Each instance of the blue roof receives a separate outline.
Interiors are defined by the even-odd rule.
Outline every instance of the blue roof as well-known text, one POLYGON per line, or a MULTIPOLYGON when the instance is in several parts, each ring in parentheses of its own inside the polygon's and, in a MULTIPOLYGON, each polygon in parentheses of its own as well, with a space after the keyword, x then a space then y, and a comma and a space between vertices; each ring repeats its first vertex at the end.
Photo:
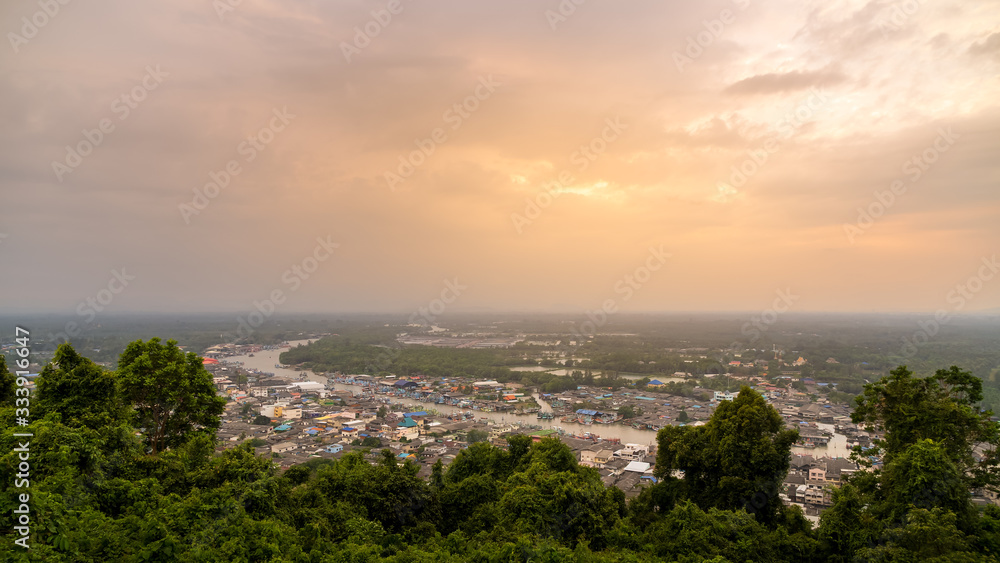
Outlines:
POLYGON ((404 417, 404 420, 397 425, 400 427, 408 427, 406 428, 418 426, 417 425, 417 424, 412 418, 408 417, 404 417))
POLYGON ((426 416, 428 415, 427 411, 415 411, 417 412, 404 413, 403 417, 422 416, 426 416))
POLYGON ((280 431, 288 430, 292 427, 291 426, 287 424, 283 424, 275 428, 275 430, 282 430, 280 431))
POLYGON ((649 381, 647 385, 663 385, 663 382, 660 381, 656 379, 652 379, 654 380, 649 381))
POLYGON ((597 414, 597 411, 588 409, 578 409, 575 413, 580 414, 588 415, 592 416, 597 414))

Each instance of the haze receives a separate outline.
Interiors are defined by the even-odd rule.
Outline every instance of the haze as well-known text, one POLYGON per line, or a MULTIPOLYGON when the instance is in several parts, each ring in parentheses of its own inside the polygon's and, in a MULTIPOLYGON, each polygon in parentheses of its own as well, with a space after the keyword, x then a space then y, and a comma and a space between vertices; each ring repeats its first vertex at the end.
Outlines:
POLYGON ((2 51, 0 258, 0 305, 4 311, 73 313, 85 299, 112 294, 105 311, 247 311, 280 289, 283 311, 411 311, 447 294, 449 311, 585 311, 611 300, 624 311, 762 310, 784 292, 795 294, 795 311, 990 311, 1000 307, 1000 275, 994 279, 1000 220, 1000 83, 1000 3, 991 1, 904 3, 854 1, 562 2, 302 2, 194 1, 70 3, 25 29, 38 5, 8 2, 0 9, 0 27, 9 39, 2 51), (968 295, 959 308, 953 294, 960 283, 968 295))

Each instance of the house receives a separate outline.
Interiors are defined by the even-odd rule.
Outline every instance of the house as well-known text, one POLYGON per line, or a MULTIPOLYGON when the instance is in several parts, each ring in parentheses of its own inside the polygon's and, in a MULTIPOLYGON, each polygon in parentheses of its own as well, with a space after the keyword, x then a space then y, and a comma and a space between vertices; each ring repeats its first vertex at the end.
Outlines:
POLYGON ((260 414, 266 417, 273 418, 281 417, 286 404, 277 404, 264 405, 261 407, 260 414))
POLYGON ((623 471, 628 472, 644 473, 650 469, 651 465, 650 463, 638 461, 632 461, 625 467, 623 471))
POLYGON ((621 459, 632 461, 640 461, 649 455, 649 446, 629 443, 625 445, 625 447, 614 453, 615 456, 621 459))
POLYGON ((826 473, 825 469, 819 467, 809 468, 808 479, 811 481, 817 481, 826 482, 826 473))
POLYGON ((647 383, 647 387, 658 388, 665 386, 665 383, 662 382, 657 379, 653 379, 647 383))
POLYGON ((287 452, 292 451, 298 448, 297 444, 293 442, 281 442, 271 446, 271 453, 283 453, 287 452))
POLYGON ((593 458, 593 461, 596 467, 602 468, 613 459, 614 453, 612 450, 604 449, 596 452, 593 458))
POLYGON ((393 439, 398 440, 405 438, 408 440, 414 440, 419 438, 419 430, 415 427, 411 427, 399 426, 391 434, 393 439))
POLYGON ((727 392, 718 391, 714 391, 714 401, 719 402, 725 400, 734 401, 738 395, 738 392, 733 392, 725 391, 727 392))
POLYGON ((495 447, 505 449, 509 449, 509 444, 504 436, 490 436, 489 443, 495 447))
POLYGON ((808 486, 805 491, 804 500, 805 504, 829 505, 831 502, 831 495, 829 490, 825 487, 808 486))
POLYGON ((800 407, 797 413, 800 418, 807 419, 814 419, 818 418, 822 411, 822 407, 817 404, 808 404, 800 407))
POLYGON ((333 444, 326 446, 325 451, 328 453, 339 453, 343 451, 343 444, 333 444))
POLYGON ((595 458, 598 451, 592 450, 585 450, 587 449, 581 451, 579 463, 581 465, 589 467, 596 467, 595 458))

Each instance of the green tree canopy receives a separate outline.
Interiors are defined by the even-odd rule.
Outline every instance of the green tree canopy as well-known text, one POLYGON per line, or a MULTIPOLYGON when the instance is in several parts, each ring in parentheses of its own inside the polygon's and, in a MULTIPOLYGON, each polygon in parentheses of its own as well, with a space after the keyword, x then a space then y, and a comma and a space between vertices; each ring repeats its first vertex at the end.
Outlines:
POLYGON ((637 411, 633 406, 629 405, 624 405, 617 410, 617 414, 621 416, 624 419, 631 419, 636 417, 642 410, 637 411))
POLYGON ((154 453, 182 444, 194 433, 201 431, 215 432, 220 423, 220 416, 224 409, 225 400, 216 394, 210 374, 204 369, 201 358, 190 352, 186 354, 178 348, 176 340, 169 340, 163 345, 158 337, 145 342, 138 340, 129 344, 119 359, 118 379, 123 395, 132 403, 138 414, 138 425, 145 429, 146 441, 154 453))
POLYGON ((63 343, 56 350, 52 362, 45 366, 36 380, 37 388, 35 402, 37 414, 59 413, 64 423, 71 426, 84 426, 95 428, 113 425, 128 418, 130 414, 116 387, 114 374, 77 353, 69 343, 63 343))
POLYGON ((756 515, 759 521, 770 523, 776 521, 781 504, 777 492, 788 470, 790 449, 798 438, 798 430, 785 429, 780 414, 756 392, 745 386, 734 401, 722 401, 705 426, 665 427, 657 435, 658 446, 656 468, 656 475, 665 481, 663 487, 670 487, 673 469, 684 471, 682 495, 692 500, 705 510, 716 508, 732 510, 744 509, 756 515))
POLYGON ((0 354, 0 406, 4 405, 13 404, 16 393, 16 377, 9 370, 6 363, 4 355, 0 354))
POLYGON ((484 430, 478 429, 473 429, 467 432, 467 442, 472 443, 486 442, 489 438, 489 433, 484 430))
POLYGON ((884 438, 874 441, 873 448, 861 456, 858 449, 856 457, 865 464, 868 456, 882 457, 887 465, 911 446, 923 440, 931 440, 940 445, 971 488, 987 487, 1000 492, 1000 458, 997 454, 997 447, 1000 443, 1000 424, 991 421, 992 413, 977 406, 982 399, 982 381, 955 366, 946 370, 940 369, 932 377, 918 378, 904 366, 900 366, 877 382, 865 385, 863 393, 856 398, 856 407, 852 415, 852 421, 871 430, 884 431, 884 438), (976 448, 981 448, 980 459, 976 459, 976 448))

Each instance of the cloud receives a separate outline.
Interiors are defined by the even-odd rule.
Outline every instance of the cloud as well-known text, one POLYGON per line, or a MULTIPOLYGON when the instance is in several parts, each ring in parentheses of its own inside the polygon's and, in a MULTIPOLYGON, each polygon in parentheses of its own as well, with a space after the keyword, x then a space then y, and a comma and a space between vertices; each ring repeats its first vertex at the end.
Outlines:
POLYGON ((981 41, 974 43, 969 47, 968 52, 973 55, 978 55, 996 58, 1000 58, 1000 32, 990 34, 987 38, 981 41))
MULTIPOLYGON (((117 0, 101 5, 71 5, 15 53, 3 53, 5 104, 0 109, 0 178, 7 196, 0 210, 0 258, 20 275, 0 277, 0 309, 66 312, 106 283, 110 269, 126 267, 138 277, 113 304, 114 310, 244 310, 282 284, 281 274, 309 252, 316 237, 331 235, 342 247, 290 297, 286 310, 412 310, 439 293, 441 280, 457 276, 470 286, 462 306, 528 310, 557 302, 590 309, 612 295, 614 281, 635 268, 653 243, 670 247, 672 273, 653 280, 627 306, 639 309, 751 309, 780 284, 813 289, 812 306, 837 310, 922 307, 920 291, 954 276, 955 255, 974 255, 999 233, 986 218, 998 205, 995 191, 999 86, 994 80, 997 38, 984 7, 955 10, 956 3, 927 4, 887 38, 877 28, 890 2, 767 0, 752 3, 679 75, 670 56, 734 2, 637 1, 624 6, 586 2, 553 30, 544 14, 558 2, 512 1, 501 5, 409 2, 348 64, 340 44, 352 41, 386 2, 318 3, 243 2, 220 20, 209 1, 171 0, 148 6, 117 0), (841 228, 931 140, 940 126, 954 126, 963 138, 854 248, 846 244, 841 228), (113 118, 116 129, 61 183, 50 166, 104 118, 113 118), (177 210, 234 158, 244 170, 187 225, 177 210), (146 66, 158 64, 171 75, 122 121, 111 109, 112 100, 140 84, 146 66), (713 200, 725 180, 771 137, 780 145, 723 206, 713 200), (297 117, 249 162, 237 148, 266 126, 274 108, 286 107, 297 117), (437 129, 447 135, 394 193, 384 180, 437 129), (564 170, 574 179, 519 235, 512 223, 564 170), (474 94, 481 77, 491 75, 502 84, 455 128, 445 115, 474 94), (828 98, 786 135, 783 126, 816 87, 828 98), (603 146, 596 140, 609 118, 629 124, 619 138, 603 146), (837 281, 855 283, 858 270, 872 291, 840 292, 837 281), (913 283, 914 270, 921 270, 920 285, 901 298, 887 288, 913 283), (837 250, 834 264, 815 248, 837 250), (580 161, 593 142, 600 155, 580 161)), ((0 15, 0 28, 15 29, 25 14, 12 9, 0 15)))
POLYGON ((733 95, 757 95, 806 90, 812 87, 825 87, 839 84, 847 80, 846 76, 838 71, 824 69, 816 71, 796 71, 784 73, 770 73, 753 76, 739 81, 726 87, 722 92, 733 95))

